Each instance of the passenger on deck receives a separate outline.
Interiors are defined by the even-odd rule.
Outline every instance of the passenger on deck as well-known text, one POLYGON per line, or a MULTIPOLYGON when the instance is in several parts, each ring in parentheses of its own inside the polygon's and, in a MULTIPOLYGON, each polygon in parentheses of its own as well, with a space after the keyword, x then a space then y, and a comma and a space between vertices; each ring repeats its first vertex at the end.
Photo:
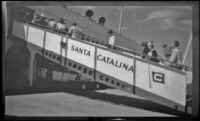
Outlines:
POLYGON ((170 46, 166 44, 164 46, 163 44, 164 56, 164 60, 169 61, 170 55, 171 57, 172 50, 171 46, 170 46))
POLYGON ((34 18, 32 22, 35 23, 39 23, 39 22, 41 18, 39 14, 37 12, 34 16, 34 18))
POLYGON ((63 18, 62 18, 57 22, 56 26, 56 30, 60 31, 65 32, 66 28, 65 23, 63 18))
POLYGON ((39 22, 43 28, 44 27, 47 26, 46 18, 43 13, 42 15, 41 13, 40 18, 40 22, 39 22))
POLYGON ((142 54, 143 52, 142 58, 144 59, 148 56, 146 56, 150 50, 149 51, 148 45, 147 47, 148 42, 144 42, 144 40, 141 44, 142 47, 144 47, 143 51, 142 54))
POLYGON ((169 63, 169 66, 176 68, 181 70, 182 68, 182 66, 176 64, 182 64, 182 54, 179 48, 179 41, 175 40, 174 42, 173 40, 173 47, 172 45, 173 50, 172 48, 172 53, 169 59, 169 61, 172 63, 169 63))
POLYGON ((70 33, 72 38, 75 38, 82 35, 82 31, 78 26, 77 28, 77 24, 74 22, 71 27, 70 26, 69 33, 70 33))
POLYGON ((108 33, 110 37, 109 38, 109 46, 110 44, 112 49, 113 48, 115 41, 115 37, 112 30, 109 30, 108 33))
POLYGON ((154 46, 152 42, 150 42, 147 44, 149 51, 147 55, 149 56, 148 59, 149 60, 157 63, 160 61, 157 59, 158 55, 157 52, 154 48, 154 46))
POLYGON ((48 28, 53 29, 51 30, 55 29, 56 23, 54 19, 52 18, 51 17, 48 23, 48 28))

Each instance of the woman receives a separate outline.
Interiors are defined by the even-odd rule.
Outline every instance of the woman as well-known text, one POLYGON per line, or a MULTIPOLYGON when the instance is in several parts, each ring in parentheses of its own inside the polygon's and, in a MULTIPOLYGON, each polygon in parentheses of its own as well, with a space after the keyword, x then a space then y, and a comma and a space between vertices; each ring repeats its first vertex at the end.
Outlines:
POLYGON ((158 55, 157 52, 154 48, 154 47, 153 43, 149 42, 147 45, 147 46, 149 50, 148 54, 147 55, 149 56, 149 60, 157 63, 160 61, 157 59, 158 55))

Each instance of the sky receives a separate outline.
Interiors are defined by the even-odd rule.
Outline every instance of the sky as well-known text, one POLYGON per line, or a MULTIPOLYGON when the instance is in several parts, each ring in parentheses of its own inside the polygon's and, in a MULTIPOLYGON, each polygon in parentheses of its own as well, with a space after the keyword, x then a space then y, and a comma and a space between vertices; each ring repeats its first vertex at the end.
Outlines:
MULTIPOLYGON (((192 7, 190 6, 123 6, 121 29, 121 34, 126 37, 131 39, 135 39, 136 42, 140 43, 143 41, 154 41, 155 48, 159 54, 159 55, 163 56, 163 51, 162 46, 165 44, 169 44, 174 40, 179 40, 180 44, 180 49, 184 56, 185 51, 187 47, 189 38, 192 31, 192 7)), ((119 6, 68 6, 68 10, 69 9, 73 11, 82 15, 85 15, 85 11, 91 8, 94 12, 93 18, 94 20, 98 20, 98 18, 102 16, 106 18, 106 21, 105 26, 108 28, 112 29, 117 32, 119 31, 120 15, 121 7, 119 6)))

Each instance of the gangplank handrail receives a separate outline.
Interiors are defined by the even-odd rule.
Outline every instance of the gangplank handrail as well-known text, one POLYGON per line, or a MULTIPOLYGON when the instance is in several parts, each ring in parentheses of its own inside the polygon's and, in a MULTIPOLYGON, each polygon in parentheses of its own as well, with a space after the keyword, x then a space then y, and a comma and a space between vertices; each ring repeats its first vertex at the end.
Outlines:
MULTIPOLYGON (((156 57, 150 56, 146 54, 140 53, 133 50, 125 49, 118 46, 112 45, 110 45, 99 39, 98 39, 91 37, 88 35, 85 36, 83 33, 80 38, 75 38, 82 41, 86 41, 99 45, 97 44, 102 45, 108 48, 108 49, 117 51, 121 52, 125 52, 129 54, 136 55, 140 56, 140 57, 144 55, 148 57, 153 58, 161 62, 167 62, 171 64, 175 64, 182 67, 186 71, 191 71, 192 69, 193 68, 186 65, 172 62, 169 62, 171 61, 161 59, 156 57)), ((40 27, 40 29, 45 29, 51 32, 61 35, 65 36, 67 35, 71 36, 71 33, 70 33, 66 31, 59 31, 54 29, 54 30, 48 28, 47 26, 39 24, 40 23, 32 23, 32 21, 19 21, 22 22, 38 27, 40 27)), ((167 65, 164 63, 163 63, 163 64, 167 65)), ((156 63, 155 61, 154 63, 156 63)))

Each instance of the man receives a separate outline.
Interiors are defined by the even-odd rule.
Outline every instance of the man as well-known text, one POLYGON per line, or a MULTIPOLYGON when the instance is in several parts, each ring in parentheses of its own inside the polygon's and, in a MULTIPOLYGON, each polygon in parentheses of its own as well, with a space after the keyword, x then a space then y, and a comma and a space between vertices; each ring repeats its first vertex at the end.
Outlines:
POLYGON ((171 46, 170 46, 166 44, 164 46, 163 44, 164 55, 164 59, 168 61, 169 61, 170 55, 171 57, 172 50, 171 46))
POLYGON ((143 52, 142 58, 145 59, 146 59, 146 56, 150 50, 149 51, 147 44, 149 43, 147 42, 142 41, 141 46, 145 48, 143 50, 142 54, 143 52))
POLYGON ((56 26, 56 30, 64 32, 66 28, 65 23, 63 18, 62 18, 57 22, 56 26))
POLYGON ((179 41, 175 40, 174 42, 173 40, 173 44, 172 49, 173 47, 172 53, 169 59, 169 60, 171 63, 169 65, 178 69, 179 69, 183 68, 179 65, 176 64, 182 64, 182 54, 179 48, 179 41))
POLYGON ((113 48, 115 41, 115 36, 113 35, 113 31, 111 30, 110 29, 108 33, 110 37, 109 38, 109 46, 110 44, 112 49, 113 48))
POLYGON ((51 17, 48 23, 48 27, 53 30, 55 28, 56 24, 55 20, 52 18, 51 17))
POLYGON ((154 46, 152 42, 149 42, 147 45, 147 46, 149 50, 148 54, 146 55, 150 56, 149 59, 149 60, 157 63, 160 61, 157 59, 158 55, 157 52, 154 48, 154 46))
POLYGON ((72 38, 76 38, 77 36, 81 36, 82 35, 82 31, 79 27, 78 28, 76 23, 73 23, 69 30, 69 32, 72 36, 72 38))

